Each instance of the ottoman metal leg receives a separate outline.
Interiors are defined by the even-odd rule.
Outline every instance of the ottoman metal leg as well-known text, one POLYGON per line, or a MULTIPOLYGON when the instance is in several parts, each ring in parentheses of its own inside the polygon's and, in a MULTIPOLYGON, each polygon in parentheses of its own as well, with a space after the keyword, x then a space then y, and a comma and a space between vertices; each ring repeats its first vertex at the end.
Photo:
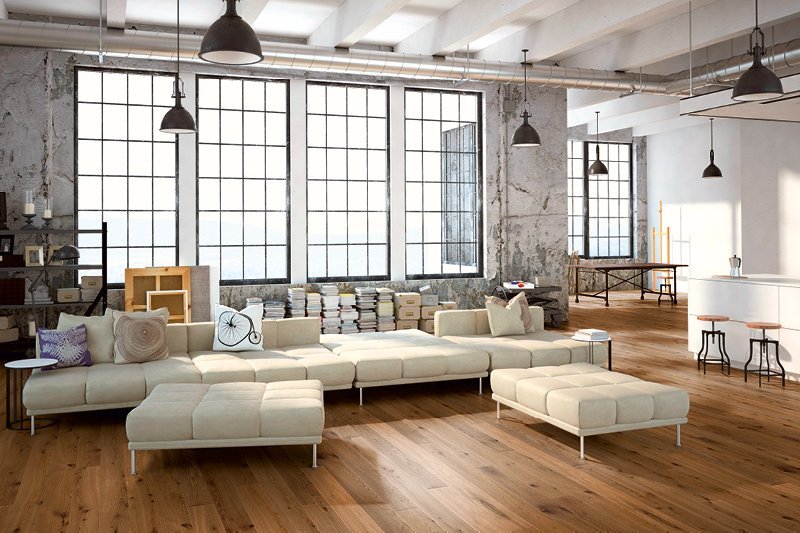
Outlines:
POLYGON ((676 427, 676 447, 681 447, 680 432, 680 428, 681 430, 680 424, 677 424, 676 427))
POLYGON ((33 436, 35 435, 35 416, 33 415, 31 415, 30 425, 31 425, 30 431, 30 435, 33 436))
POLYGON ((483 393, 482 378, 479 377, 478 379, 479 383, 479 395, 482 395, 483 393))
POLYGON ((362 387, 360 388, 359 389, 359 406, 363 406, 363 387, 362 387))
POLYGON ((496 411, 496 418, 499 419, 500 419, 500 402, 497 402, 496 411))
POLYGON ((585 459, 584 448, 584 436, 580 436, 580 459, 583 460, 585 459))
POLYGON ((312 447, 312 468, 317 468, 317 444, 313 444, 312 447))
POLYGON ((135 455, 135 450, 131 450, 130 453, 131 474, 131 475, 135 475, 136 474, 135 455))

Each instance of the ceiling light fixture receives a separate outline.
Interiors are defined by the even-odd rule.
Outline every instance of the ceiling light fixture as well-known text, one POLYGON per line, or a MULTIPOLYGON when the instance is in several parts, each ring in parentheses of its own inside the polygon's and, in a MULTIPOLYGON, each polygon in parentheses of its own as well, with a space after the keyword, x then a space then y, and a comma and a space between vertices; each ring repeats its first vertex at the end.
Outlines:
POLYGON ((713 118, 710 118, 710 124, 711 140, 710 159, 710 163, 704 170, 702 176, 704 178, 722 178, 723 176, 722 171, 715 165, 714 160, 713 135, 713 118))
POLYGON ((180 77, 180 0, 177 0, 177 46, 176 50, 177 68, 175 80, 173 83, 173 97, 175 100, 175 104, 163 117, 160 127, 160 131, 165 133, 182 134, 196 133, 196 125, 191 113, 182 106, 181 99, 185 97, 183 89, 183 83, 180 77))
POLYGON ((588 172, 590 176, 599 177, 608 175, 608 170, 605 164, 600 160, 599 145, 599 111, 596 111, 596 159, 589 168, 588 172))
POLYGON ((224 0, 227 4, 226 13, 211 25, 202 40, 199 55, 200 59, 213 63, 235 65, 245 65, 257 63, 263 59, 263 55, 260 42, 251 26, 238 15, 236 11, 235 0, 224 0))
POLYGON ((758 0, 755 0, 755 11, 756 25, 750 35, 750 46, 747 52, 753 56, 753 65, 737 80, 732 93, 732 99, 739 101, 758 101, 781 97, 784 93, 781 81, 771 69, 762 64, 762 56, 764 52, 764 34, 758 24, 758 0))
POLYGON ((524 72, 524 109, 522 114, 523 122, 517 129, 514 134, 511 143, 513 147, 533 147, 541 145, 540 137, 537 131, 529 123, 528 119, 530 115, 528 108, 527 89, 527 57, 528 49, 523 49, 524 58, 523 62, 524 72))

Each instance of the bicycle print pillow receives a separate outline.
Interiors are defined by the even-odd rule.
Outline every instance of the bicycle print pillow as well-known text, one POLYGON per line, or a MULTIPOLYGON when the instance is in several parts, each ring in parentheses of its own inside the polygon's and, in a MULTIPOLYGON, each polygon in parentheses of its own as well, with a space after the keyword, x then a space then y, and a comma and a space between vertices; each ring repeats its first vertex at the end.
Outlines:
POLYGON ((262 324, 263 310, 262 305, 252 305, 240 311, 218 304, 215 308, 215 332, 213 346, 213 351, 226 351, 230 352, 263 350, 262 324))

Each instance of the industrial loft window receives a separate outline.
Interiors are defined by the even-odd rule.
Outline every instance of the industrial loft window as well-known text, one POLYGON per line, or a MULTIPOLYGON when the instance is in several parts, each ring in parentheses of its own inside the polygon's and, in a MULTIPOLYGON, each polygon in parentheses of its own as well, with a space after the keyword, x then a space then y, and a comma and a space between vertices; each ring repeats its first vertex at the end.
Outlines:
POLYGON ((632 145, 628 143, 599 143, 601 160, 607 165, 609 175, 600 177, 588 175, 588 166, 594 158, 596 143, 590 142, 568 141, 568 195, 569 251, 578 251, 582 258, 632 258, 633 240, 633 210, 632 145))
POLYGON ((197 76, 197 147, 198 205, 197 236, 199 263, 218 266, 221 283, 288 282, 289 197, 288 192, 288 82, 245 78, 197 76))
POLYGON ((482 275, 482 195, 481 148, 482 144, 481 99, 479 94, 466 92, 407 89, 405 95, 406 239, 406 274, 409 279, 448 277, 478 277, 482 275))
MULTIPOLYGON (((177 264, 177 148, 174 135, 159 133, 160 120, 173 104, 171 97, 174 74, 100 69, 76 68, 76 85, 75 122, 77 145, 77 225, 79 229, 98 229, 103 221, 108 222, 108 282, 112 284, 124 283, 124 268, 177 264)), ((88 264, 101 264, 101 242, 99 234, 79 235, 78 245, 81 251, 81 262, 88 264)))
POLYGON ((375 280, 388 279, 388 161, 387 157, 388 139, 388 91, 387 87, 323 83, 307 83, 307 184, 308 278, 310 282, 348 279, 375 280))

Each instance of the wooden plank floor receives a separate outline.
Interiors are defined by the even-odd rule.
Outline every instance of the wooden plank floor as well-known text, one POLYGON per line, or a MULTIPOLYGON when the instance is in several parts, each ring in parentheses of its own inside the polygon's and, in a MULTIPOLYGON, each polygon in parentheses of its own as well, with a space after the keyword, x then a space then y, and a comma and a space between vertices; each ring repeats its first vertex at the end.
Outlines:
POLYGON ((630 292, 615 296, 610 309, 596 301, 572 305, 569 332, 579 327, 600 327, 614 334, 615 370, 687 389, 691 398, 690 420, 682 432, 683 448, 675 448, 673 427, 587 438, 587 461, 578 461, 578 438, 522 414, 506 410, 498 423, 489 392, 479 397, 475 381, 366 390, 366 406, 358 407, 356 391, 326 392, 326 427, 317 470, 309 468, 309 446, 216 450, 139 452, 137 476, 129 476, 123 411, 59 416, 59 424, 32 437, 20 432, 0 430, 0 531, 282 531, 584 530, 650 531, 655 530, 800 530, 800 384, 791 382, 783 389, 774 381, 760 389, 734 369, 730 377, 711 370, 705 377, 686 352, 686 305, 656 307, 654 299, 641 302, 630 292))

